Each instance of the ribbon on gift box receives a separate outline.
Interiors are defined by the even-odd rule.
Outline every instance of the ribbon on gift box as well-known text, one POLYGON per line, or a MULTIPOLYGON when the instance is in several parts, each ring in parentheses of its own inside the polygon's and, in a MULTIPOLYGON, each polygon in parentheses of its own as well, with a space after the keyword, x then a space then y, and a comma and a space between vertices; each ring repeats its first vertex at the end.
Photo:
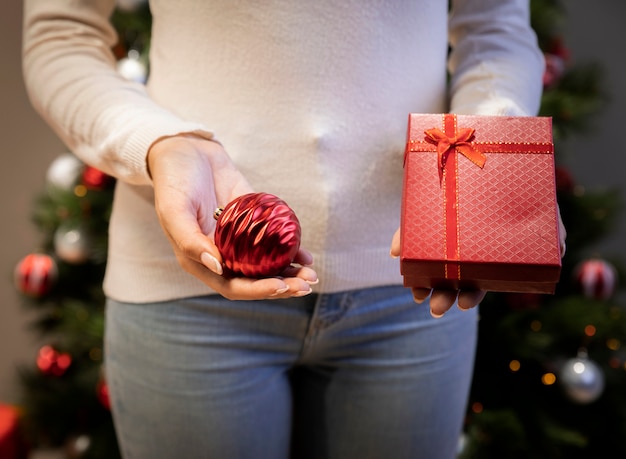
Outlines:
POLYGON ((446 279, 461 280, 461 258, 460 229, 458 209, 459 184, 458 167, 459 156, 463 156, 482 170, 487 162, 486 153, 511 153, 540 154, 553 153, 553 144, 541 142, 475 142, 476 130, 471 127, 458 127, 456 114, 443 114, 442 129, 435 127, 424 132, 425 136, 423 141, 413 140, 409 142, 407 152, 436 152, 438 156, 437 165, 443 196, 444 207, 443 211, 444 225, 445 230, 443 251, 445 263, 444 270, 446 279))

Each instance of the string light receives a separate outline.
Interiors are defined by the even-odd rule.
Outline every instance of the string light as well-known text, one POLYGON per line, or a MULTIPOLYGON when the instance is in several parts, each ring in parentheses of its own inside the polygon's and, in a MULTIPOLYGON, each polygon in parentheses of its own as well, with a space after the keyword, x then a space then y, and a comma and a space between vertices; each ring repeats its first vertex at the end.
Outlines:
POLYGON ((520 370, 521 364, 519 361, 514 359, 509 363, 509 368, 512 372, 516 372, 520 370))
POLYGON ((608 340, 607 338, 606 346, 611 350, 616 351, 620 348, 621 344, 621 342, 617 339, 613 338, 609 338, 608 340))
POLYGON ((590 324, 590 325, 585 326, 584 332, 586 336, 591 337, 595 335, 596 331, 596 327, 590 324))
POLYGON ((473 413, 478 414, 482 412, 483 411, 483 407, 482 403, 478 402, 474 402, 471 408, 473 413))
POLYGON ((74 189, 74 194, 78 197, 85 197, 87 193, 87 188, 83 185, 76 185, 74 189))
POLYGON ((556 381, 556 377, 554 373, 548 372, 550 373, 546 373, 542 376, 541 380, 544 385, 553 385, 556 381))
POLYGON ((101 361, 102 359, 102 349, 98 348, 91 348, 89 352, 89 356, 92 361, 101 361))

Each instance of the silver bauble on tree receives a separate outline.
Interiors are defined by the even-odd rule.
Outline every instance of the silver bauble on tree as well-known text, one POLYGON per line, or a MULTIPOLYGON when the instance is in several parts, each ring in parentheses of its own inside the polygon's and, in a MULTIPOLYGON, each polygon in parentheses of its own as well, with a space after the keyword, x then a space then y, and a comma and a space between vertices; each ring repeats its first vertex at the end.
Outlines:
POLYGON ((601 369, 596 363, 589 359, 586 351, 580 351, 576 358, 572 358, 565 361, 558 374, 558 378, 565 392, 571 400, 577 403, 584 404, 592 403, 602 395, 605 385, 605 378, 601 369))
POLYGON ((86 262, 90 257, 92 253, 92 242, 89 233, 83 227, 66 224, 59 227, 54 234, 54 248, 57 255, 60 259, 68 263, 75 264, 80 264, 86 262))
POLYGON ((81 174, 84 167, 84 163, 71 153, 63 153, 53 160, 49 166, 46 175, 47 184, 52 187, 63 190, 71 190, 77 182, 79 177, 81 174))

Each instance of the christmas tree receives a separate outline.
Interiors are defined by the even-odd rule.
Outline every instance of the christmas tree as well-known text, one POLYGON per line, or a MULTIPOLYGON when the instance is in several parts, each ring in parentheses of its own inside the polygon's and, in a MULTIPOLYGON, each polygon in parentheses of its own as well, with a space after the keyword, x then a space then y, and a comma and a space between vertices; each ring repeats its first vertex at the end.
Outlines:
MULTIPOLYGON (((24 296, 26 306, 37 311, 33 328, 47 344, 41 347, 31 367, 21 368, 23 427, 29 444, 34 448, 61 448, 68 458, 114 459, 120 457, 111 416, 103 365, 104 295, 101 287, 106 263, 107 231, 115 182, 113 178, 83 163, 69 151, 55 159, 48 168, 44 189, 36 199, 32 219, 42 236, 41 246, 18 262, 15 271, 15 285, 24 296)), ((147 55, 150 41, 150 13, 147 3, 140 0, 119 1, 112 18, 119 40, 113 51, 118 60, 118 71, 125 78, 141 83, 145 82, 148 71, 147 55)))
MULTIPOLYGON (((532 22, 547 60, 541 115, 552 116, 557 154, 557 190, 562 216, 568 230, 567 253, 563 261, 562 279, 554 296, 489 293, 480 309, 478 354, 461 454, 462 458, 578 458, 626 457, 626 445, 620 440, 626 431, 626 396, 621 389, 626 383, 626 355, 620 347, 626 340, 626 316, 617 296, 617 279, 623 271, 619 260, 596 256, 593 245, 609 235, 621 203, 617 191, 592 192, 577 183, 570 172, 558 164, 559 142, 587 127, 606 99, 601 91, 601 70, 594 64, 572 64, 560 30, 567 16, 558 0, 532 0, 532 22)), ((104 356, 102 347, 104 298, 101 287, 106 262, 107 226, 115 180, 66 153, 49 166, 45 187, 34 206, 33 220, 43 236, 41 246, 23 258, 15 268, 16 287, 24 294, 25 304, 37 312, 34 328, 46 342, 31 365, 21 370, 23 422, 32 446, 62 447, 69 458, 119 458, 108 401, 107 386, 103 374, 104 356)), ((120 1, 113 18, 120 40, 115 49, 120 73, 128 79, 145 82, 150 35, 150 12, 141 0, 120 1)))
POLYGON ((620 347, 626 337, 626 312, 619 303, 618 278, 624 273, 620 260, 597 254, 595 246, 615 228, 616 215, 620 209, 620 196, 616 190, 587 191, 562 164, 564 140, 585 131, 607 99, 602 90, 602 71, 595 63, 573 64, 562 37, 562 28, 567 14, 558 0, 532 0, 531 19, 547 62, 540 115, 552 116, 557 164, 557 196, 563 220, 568 231, 566 255, 563 260, 561 279, 554 296, 523 294, 489 294, 481 306, 477 357, 461 458, 591 458, 626 457, 626 446, 622 439, 626 431, 626 397, 622 388, 626 385, 626 355, 620 347))

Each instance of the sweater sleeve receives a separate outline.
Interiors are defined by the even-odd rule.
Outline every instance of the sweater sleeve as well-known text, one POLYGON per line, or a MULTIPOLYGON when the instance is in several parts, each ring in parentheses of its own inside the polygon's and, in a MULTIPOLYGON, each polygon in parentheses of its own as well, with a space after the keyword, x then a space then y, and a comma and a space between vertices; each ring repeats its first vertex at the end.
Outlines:
POLYGON ((150 179, 147 171, 146 156, 149 147, 159 138, 184 133, 193 133, 209 139, 213 135, 202 125, 182 119, 151 100, 144 85, 128 81, 117 73, 115 59, 111 50, 117 39, 115 31, 109 21, 115 4, 114 0, 25 0, 24 6, 23 71, 26 88, 32 104, 70 150, 87 163, 131 184, 150 184, 150 179))
POLYGON ((449 69, 451 74, 450 101, 450 111, 461 114, 507 115, 517 116, 534 115, 538 112, 542 88, 542 78, 544 67, 543 56, 537 44, 536 36, 530 24, 529 0, 453 0, 449 19, 451 52, 449 62, 449 69))

